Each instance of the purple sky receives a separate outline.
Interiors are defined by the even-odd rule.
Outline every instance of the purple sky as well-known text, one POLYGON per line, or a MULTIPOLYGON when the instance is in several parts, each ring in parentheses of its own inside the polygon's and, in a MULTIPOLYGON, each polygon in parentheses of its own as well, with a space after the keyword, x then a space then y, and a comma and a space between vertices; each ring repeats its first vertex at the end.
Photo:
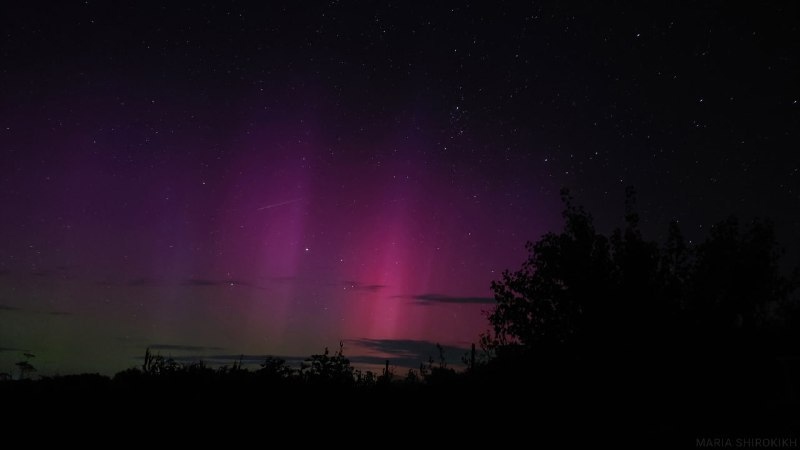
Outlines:
POLYGON ((643 228, 652 239, 662 237, 670 220, 678 220, 689 240, 703 237, 710 224, 732 214, 771 217, 796 262, 800 247, 800 144, 800 72, 796 5, 770 4, 755 9, 731 5, 690 8, 587 3, 385 4, 368 7, 347 1, 309 4, 198 2, 183 4, 64 2, 46 6, 15 1, 0 5, 0 337, 0 372, 11 371, 25 350, 33 353, 40 373, 91 371, 110 373, 135 365, 148 345, 175 356, 230 360, 230 354, 305 356, 345 340, 347 353, 364 363, 385 357, 412 366, 445 343, 452 361, 489 326, 481 311, 491 307, 489 285, 504 269, 517 269, 525 256, 524 243, 561 226, 559 189, 568 186, 605 232, 621 222, 625 186, 636 186, 643 228))
POLYGON ((523 241, 557 224, 556 195, 523 195, 526 188, 495 177, 491 163, 480 164, 479 157, 452 157, 417 124, 424 113, 398 112, 388 125, 367 127, 357 120, 338 121, 339 130, 330 130, 325 121, 348 113, 347 108, 325 105, 308 114, 285 107, 279 113, 257 111, 246 98, 233 110, 196 109, 173 98, 125 91, 122 85, 107 96, 96 92, 78 96, 31 99, 27 108, 5 116, 2 203, 12 212, 4 226, 2 270, 3 304, 15 310, 1 336, 18 348, 35 352, 41 370, 79 371, 124 369, 149 344, 213 347, 232 353, 305 355, 347 339, 349 350, 363 354, 355 340, 419 340, 466 347, 488 326, 482 312, 491 306, 489 284, 503 269, 515 266, 524 258, 523 241))

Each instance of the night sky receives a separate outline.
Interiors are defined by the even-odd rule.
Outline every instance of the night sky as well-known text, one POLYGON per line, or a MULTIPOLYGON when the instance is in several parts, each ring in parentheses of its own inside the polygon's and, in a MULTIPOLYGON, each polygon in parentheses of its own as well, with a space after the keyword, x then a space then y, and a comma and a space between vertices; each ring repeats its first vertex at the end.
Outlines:
POLYGON ((0 15, 0 372, 10 372, 25 351, 42 374, 96 371, 109 374, 135 365, 147 346, 187 361, 201 356, 215 363, 270 354, 299 358, 345 342, 345 352, 358 364, 376 363, 389 356, 397 366, 416 366, 442 343, 453 361, 489 327, 483 312, 491 307, 490 282, 525 259, 524 243, 561 226, 559 190, 568 186, 605 232, 622 222, 625 186, 636 186, 644 230, 654 239, 664 235, 669 221, 678 220, 689 239, 702 239, 709 225, 730 215, 771 217, 792 261, 798 261, 800 218, 800 43, 798 2, 760 2, 741 7, 729 2, 642 5, 616 3, 426 2, 294 4, 97 2, 3 2, 0 15))

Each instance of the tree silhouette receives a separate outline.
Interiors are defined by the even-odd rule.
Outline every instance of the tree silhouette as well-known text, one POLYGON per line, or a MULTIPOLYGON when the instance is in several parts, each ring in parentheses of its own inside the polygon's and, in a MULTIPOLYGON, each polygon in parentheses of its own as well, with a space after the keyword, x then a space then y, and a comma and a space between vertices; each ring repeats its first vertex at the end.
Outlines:
POLYGON ((492 282, 496 305, 488 317, 495 333, 482 341, 494 347, 498 355, 511 352, 528 354, 535 350, 538 355, 554 351, 560 353, 622 355, 628 354, 655 355, 675 346, 690 325, 693 340, 725 340, 726 333, 752 333, 765 324, 776 305, 783 304, 797 284, 781 274, 779 263, 782 254, 770 222, 755 220, 743 232, 733 217, 713 226, 707 239, 695 247, 686 244, 677 223, 670 223, 664 246, 643 238, 635 205, 635 192, 630 187, 626 192, 625 228, 614 230, 608 239, 596 231, 590 214, 575 205, 568 191, 562 190, 564 229, 559 233, 547 233, 539 241, 525 245, 530 254, 518 271, 504 271, 501 280, 492 282))
POLYGON ((538 242, 525 244, 530 255, 519 271, 504 271, 500 281, 493 281, 491 286, 497 303, 488 318, 494 329, 495 344, 500 347, 518 346, 527 351, 534 347, 544 348, 565 346, 575 343, 595 320, 590 318, 603 316, 608 306, 587 300, 607 298, 612 289, 611 281, 612 269, 608 240, 597 233, 592 222, 592 217, 580 207, 576 207, 567 190, 562 190, 562 199, 565 205, 564 213, 565 227, 561 233, 547 233, 538 242))
POLYGON ((769 305, 783 302, 791 288, 790 280, 780 273, 779 260, 783 253, 776 243, 772 223, 758 220, 753 221, 745 231, 741 232, 738 220, 734 216, 711 227, 710 237, 697 247, 695 265, 691 280, 691 295, 689 306, 697 325, 710 331, 717 332, 733 329, 751 332, 766 320, 769 305))

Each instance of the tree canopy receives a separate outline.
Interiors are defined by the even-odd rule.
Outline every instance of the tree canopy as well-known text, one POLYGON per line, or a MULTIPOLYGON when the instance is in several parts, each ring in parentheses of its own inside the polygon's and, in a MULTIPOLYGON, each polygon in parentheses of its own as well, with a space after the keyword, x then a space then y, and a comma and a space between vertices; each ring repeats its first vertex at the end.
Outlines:
POLYGON ((568 348, 578 352, 622 352, 663 349, 678 342, 705 336, 753 332, 771 321, 770 311, 785 304, 798 283, 780 272, 779 261, 782 251, 778 245, 770 221, 755 220, 742 227, 734 216, 714 225, 705 241, 697 245, 686 244, 677 222, 669 223, 666 242, 660 243, 643 238, 635 205, 635 192, 630 187, 626 193, 625 225, 606 236, 596 230, 591 215, 575 203, 567 190, 562 191, 564 226, 563 231, 547 233, 537 241, 526 243, 529 255, 518 270, 504 272, 500 279, 491 283, 497 305, 488 315, 494 332, 486 341, 501 351, 513 348, 527 352, 563 351, 568 348))

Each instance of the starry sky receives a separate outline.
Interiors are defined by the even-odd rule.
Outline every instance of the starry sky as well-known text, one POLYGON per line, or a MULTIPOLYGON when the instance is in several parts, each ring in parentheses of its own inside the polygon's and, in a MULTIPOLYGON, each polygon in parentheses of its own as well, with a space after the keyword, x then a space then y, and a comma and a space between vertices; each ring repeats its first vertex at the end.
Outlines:
POLYGON ((10 371, 22 352, 32 352, 40 373, 113 372, 133 366, 148 346, 185 361, 200 357, 225 364, 242 353, 249 362, 269 353, 296 359, 342 342, 355 363, 370 365, 389 357, 397 366, 416 366, 442 343, 453 361, 489 326, 482 312, 491 307, 490 282, 525 258, 524 243, 561 226, 559 190, 568 186, 604 231, 621 222, 625 186, 636 186, 644 230, 654 239, 664 235, 668 221, 678 220, 689 239, 701 239, 710 224, 729 215, 771 217, 791 259, 800 253, 800 149, 798 138, 800 111, 800 16, 797 2, 766 2, 744 7, 721 1, 659 4, 576 2, 318 2, 296 6, 295 2, 64 2, 5 2, 0 8, 0 370, 10 371))

